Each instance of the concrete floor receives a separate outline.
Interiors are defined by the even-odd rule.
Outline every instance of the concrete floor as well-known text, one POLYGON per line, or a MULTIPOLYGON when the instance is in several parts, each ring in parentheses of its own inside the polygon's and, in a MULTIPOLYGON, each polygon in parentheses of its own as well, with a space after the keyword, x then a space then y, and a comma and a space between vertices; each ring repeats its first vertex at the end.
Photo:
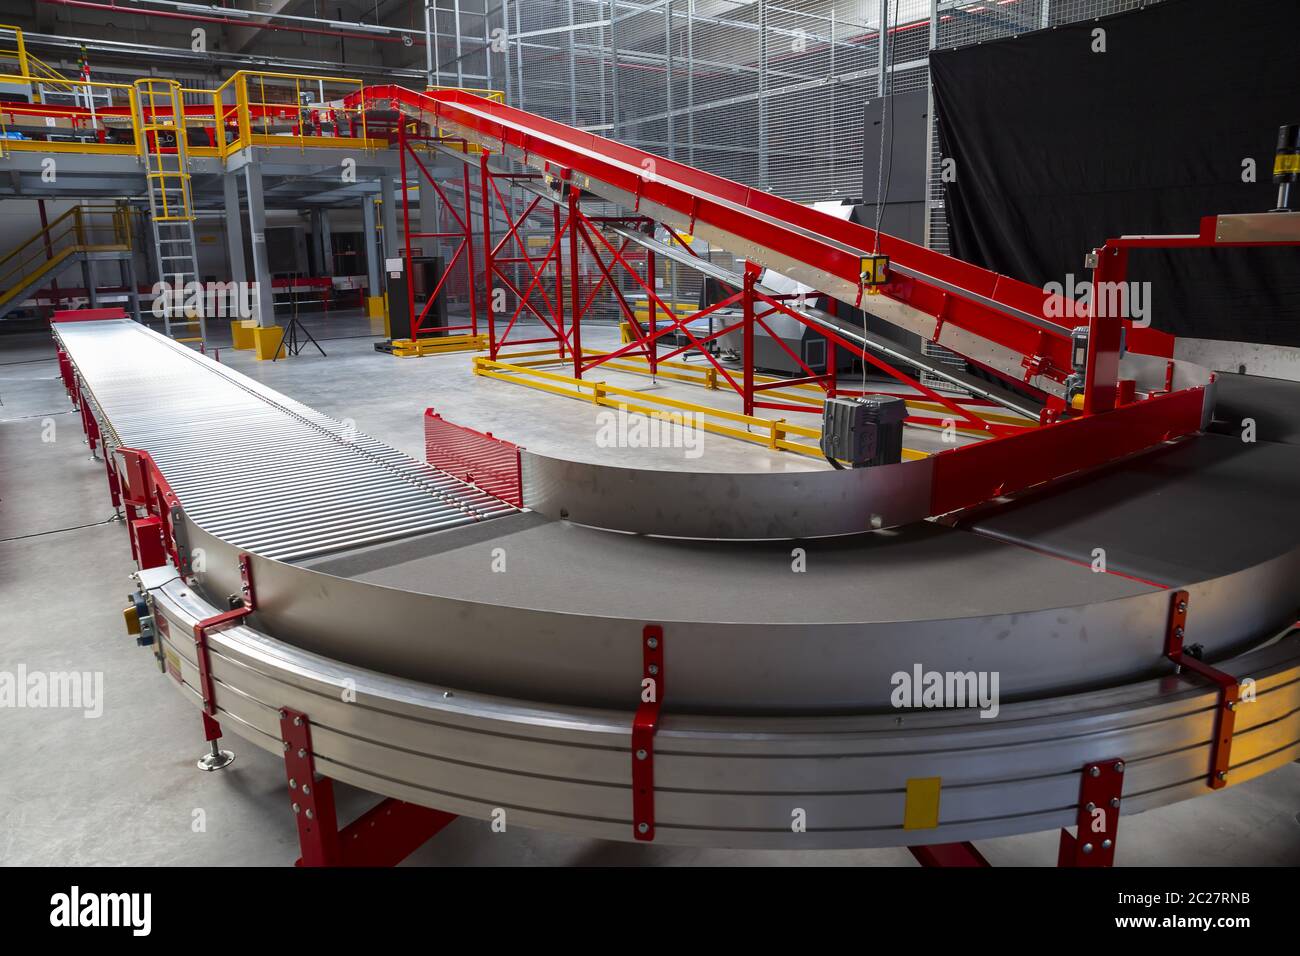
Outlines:
MULTIPOLYGON (((283 765, 272 756, 233 738, 237 761, 221 774, 202 774, 193 765, 204 747, 198 717, 123 630, 121 614, 133 566, 124 531, 111 517, 101 463, 91 461, 62 388, 47 335, 0 337, 0 657, 0 671, 87 671, 103 675, 103 716, 87 719, 79 709, 0 709, 0 864, 285 865, 296 857, 296 834, 284 786, 283 765)), ((423 456, 421 413, 431 405, 453 421, 537 448, 579 457, 610 454, 596 445, 597 409, 584 403, 470 375, 467 354, 401 360, 374 352, 364 320, 339 314, 309 323, 327 351, 271 364, 222 348, 221 360, 412 455, 423 456)), ((1121 865, 1300 865, 1300 764, 1292 764, 1263 778, 1182 804, 1123 819, 1117 856, 1121 865)), ((485 822, 461 818, 409 860, 412 865, 915 865, 906 849, 816 852, 698 850, 601 842, 515 828, 494 834, 485 822)), ((709 435, 699 461, 685 459, 680 449, 618 452, 628 461, 669 468, 808 469, 822 464, 709 435)), ((1053 865, 1058 836, 1047 832, 983 842, 979 847, 994 865, 1053 865)), ((340 818, 347 819, 365 809, 374 798, 340 786, 340 818)), ((660 385, 655 391, 702 401, 700 388, 660 385)), ((610 373, 606 380, 655 388, 646 379, 610 373)))

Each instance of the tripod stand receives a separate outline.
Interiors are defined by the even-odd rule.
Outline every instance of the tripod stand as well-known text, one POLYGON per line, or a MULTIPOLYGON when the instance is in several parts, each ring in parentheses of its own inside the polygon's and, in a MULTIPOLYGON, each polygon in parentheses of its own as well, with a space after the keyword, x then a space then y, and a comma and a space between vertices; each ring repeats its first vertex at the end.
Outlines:
MULTIPOLYGON (((280 342, 272 359, 274 363, 282 353, 286 356, 298 356, 303 348, 309 343, 318 349, 322 357, 327 357, 324 350, 306 327, 301 322, 298 315, 298 299, 296 291, 293 296, 291 316, 284 328, 280 342)), ((299 276, 295 275, 291 281, 295 284, 299 276)))

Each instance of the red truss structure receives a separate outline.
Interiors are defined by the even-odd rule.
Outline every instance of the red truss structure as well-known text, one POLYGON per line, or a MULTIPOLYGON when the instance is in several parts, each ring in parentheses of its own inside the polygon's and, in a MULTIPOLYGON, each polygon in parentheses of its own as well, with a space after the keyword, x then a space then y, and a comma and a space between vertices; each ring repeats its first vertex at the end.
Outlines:
MULTIPOLYGON (((394 85, 364 88, 347 104, 396 108, 413 121, 456 134, 481 152, 455 154, 478 169, 486 266, 482 289, 489 301, 503 289, 515 298, 508 317, 488 313, 491 358, 512 345, 553 345, 576 379, 613 361, 640 356, 654 372, 661 363, 694 351, 742 401, 744 411, 818 412, 817 406, 778 400, 768 393, 787 386, 816 386, 828 396, 866 393, 844 389, 835 381, 836 354, 843 349, 946 412, 908 416, 909 424, 935 426, 952 423, 990 439, 941 451, 935 457, 934 515, 1056 479, 1201 430, 1211 376, 1176 389, 1171 340, 1094 305, 1081 309, 1073 300, 791 201, 461 90, 418 93, 394 85), (953 399, 894 367, 835 318, 836 302, 861 307, 946 348, 1034 396, 1042 409, 1038 421, 1021 424, 976 413, 997 401, 953 399), (722 300, 682 315, 658 293, 656 279, 655 231, 699 259, 687 237, 698 236, 745 259, 741 275, 728 273, 722 300), (583 351, 581 325, 606 287, 624 320, 630 340, 608 352, 583 351), (822 336, 827 363, 819 372, 772 332, 774 319, 793 320, 822 336), (768 334, 798 370, 792 379, 759 382, 753 369, 755 335, 768 334), (831 320, 804 312, 799 295, 776 294, 758 284, 765 267, 825 295, 831 320), (1129 351, 1167 361, 1163 382, 1120 378, 1126 340, 1129 351), (709 346, 738 330, 744 343, 741 369, 723 367, 709 346), (525 221, 547 224, 546 251, 538 258, 522 235, 525 221), (534 194, 521 209, 500 190, 501 179, 534 194), (628 211, 624 216, 593 216, 583 204, 590 199, 628 211), (542 336, 516 338, 524 313, 544 328, 542 336), (641 319, 620 282, 644 294, 649 311, 641 319), (692 326, 726 309, 727 323, 704 334, 692 326), (1050 450, 1059 456, 1047 463, 1039 457, 1050 450)), ((1089 262, 1094 289, 1125 281, 1128 249, 1300 244, 1237 215, 1205 218, 1197 235, 1119 238, 1092 251, 1089 262)), ((458 177, 467 199, 471 191, 465 173, 458 177)), ((720 271, 701 259, 701 272, 720 271)))

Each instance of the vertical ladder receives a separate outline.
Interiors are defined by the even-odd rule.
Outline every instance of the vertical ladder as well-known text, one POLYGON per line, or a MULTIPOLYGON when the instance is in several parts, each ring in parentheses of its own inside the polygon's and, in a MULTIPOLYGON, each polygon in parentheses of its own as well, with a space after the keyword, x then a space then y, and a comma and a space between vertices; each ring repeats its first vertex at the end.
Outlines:
POLYGON ((182 93, 179 81, 145 77, 134 82, 140 122, 138 144, 145 167, 153 238, 161 281, 167 283, 175 295, 170 308, 164 310, 165 334, 180 342, 206 347, 206 320, 203 307, 204 296, 192 294, 193 285, 199 282, 193 226, 194 218, 182 93))

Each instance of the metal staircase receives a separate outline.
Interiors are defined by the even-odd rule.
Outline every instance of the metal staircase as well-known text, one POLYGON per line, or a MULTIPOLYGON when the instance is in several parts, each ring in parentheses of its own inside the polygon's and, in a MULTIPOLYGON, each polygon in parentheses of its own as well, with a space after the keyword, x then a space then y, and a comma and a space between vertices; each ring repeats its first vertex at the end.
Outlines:
POLYGON ((203 296, 189 293, 199 281, 193 225, 194 219, 181 87, 178 81, 146 77, 134 83, 141 119, 140 151, 145 165, 152 233, 160 279, 170 287, 173 298, 163 312, 165 334, 177 341, 206 348, 206 320, 203 309, 203 296))
MULTIPOLYGON (((96 205, 76 205, 27 238, 0 259, 0 319, 23 307, 28 300, 72 268, 96 261, 129 262, 132 255, 130 211, 123 203, 112 206, 96 205)), ((93 303, 95 296, 89 270, 85 270, 87 296, 93 303)), ((128 298, 134 293, 128 288, 128 298)))

